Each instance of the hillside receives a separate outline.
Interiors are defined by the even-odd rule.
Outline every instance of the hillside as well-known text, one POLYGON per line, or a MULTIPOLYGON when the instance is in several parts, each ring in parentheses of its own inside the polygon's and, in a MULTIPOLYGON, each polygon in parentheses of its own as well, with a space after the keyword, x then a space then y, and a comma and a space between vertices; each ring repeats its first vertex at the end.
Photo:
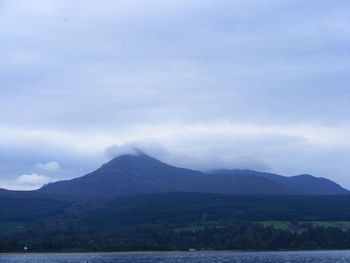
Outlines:
POLYGON ((190 247, 216 249, 267 249, 288 248, 293 249, 350 248, 350 234, 348 230, 335 228, 336 222, 350 225, 350 196, 272 196, 266 196, 196 193, 158 193, 132 196, 92 203, 83 201, 64 201, 53 198, 30 197, 32 198, 0 197, 0 251, 20 251, 25 244, 33 251, 112 251, 135 250, 185 250, 190 247), (294 228, 288 229, 279 225, 291 225, 294 228), (276 227, 268 225, 276 223, 276 227), (298 231, 297 236, 294 231, 298 231))

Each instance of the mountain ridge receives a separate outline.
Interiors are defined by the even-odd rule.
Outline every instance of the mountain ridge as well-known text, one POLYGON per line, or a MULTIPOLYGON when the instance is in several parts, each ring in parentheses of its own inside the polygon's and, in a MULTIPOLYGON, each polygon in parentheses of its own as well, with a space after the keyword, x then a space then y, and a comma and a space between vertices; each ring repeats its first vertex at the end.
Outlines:
POLYGON ((350 192, 332 181, 324 178, 320 178, 309 175, 303 175, 288 177, 279 175, 248 170, 220 170, 208 172, 208 173, 190 169, 176 167, 160 161, 140 151, 135 151, 135 154, 127 154, 119 156, 104 164, 101 167, 90 173, 70 180, 60 181, 48 184, 37 190, 39 192, 87 197, 107 197, 126 196, 149 193, 176 192, 195 192, 218 193, 243 194, 284 195, 326 195, 349 194, 350 192))
POLYGON ((289 177, 271 173, 264 172, 260 172, 248 169, 244 170, 236 169, 229 170, 223 169, 221 170, 211 171, 211 173, 218 173, 231 175, 244 174, 260 176, 289 187, 292 189, 303 192, 307 192, 311 194, 317 194, 321 193, 328 195, 332 195, 335 191, 339 191, 339 193, 347 194, 350 192, 338 184, 326 178, 322 177, 316 177, 309 174, 303 174, 291 176, 289 177))

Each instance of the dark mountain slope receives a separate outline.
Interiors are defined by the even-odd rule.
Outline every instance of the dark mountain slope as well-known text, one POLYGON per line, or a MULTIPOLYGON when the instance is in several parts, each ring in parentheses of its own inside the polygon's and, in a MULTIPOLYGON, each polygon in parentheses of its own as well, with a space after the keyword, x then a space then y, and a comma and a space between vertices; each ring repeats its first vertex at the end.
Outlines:
POLYGON ((311 175, 306 174, 288 177, 270 173, 259 172, 250 170, 243 170, 236 169, 232 170, 219 170, 211 172, 214 174, 224 174, 232 176, 254 176, 267 179, 284 186, 288 187, 293 190, 306 194, 321 195, 330 195, 345 194, 349 194, 350 192, 334 182, 328 179, 320 177, 315 177, 311 175))
MULTIPOLYGON (((45 221, 52 216, 59 216, 63 215, 68 208, 73 206, 77 202, 64 198, 60 199, 49 195, 29 192, 29 195, 22 192, 14 191, 10 194, 0 194, 0 237, 3 225, 1 223, 8 222, 20 222, 39 221, 45 218, 45 221)), ((9 226, 5 225, 5 229, 9 226)))
POLYGON ((208 174, 193 170, 175 167, 161 162, 143 153, 135 155, 125 155, 118 157, 103 165, 95 171, 84 176, 70 180, 53 183, 46 185, 37 191, 41 192, 89 197, 109 197, 131 195, 146 193, 171 192, 197 192, 220 193, 251 194, 299 194, 300 192, 275 182, 269 179, 253 175, 248 176, 244 175, 230 176, 226 174, 208 174))
POLYGON ((249 195, 216 194, 200 193, 157 193, 155 194, 145 194, 115 199, 107 202, 101 206, 89 212, 84 214, 84 221, 94 225, 104 226, 113 225, 152 224, 184 225, 193 224, 227 223, 236 220, 260 221, 269 220, 296 221, 348 221, 350 217, 350 195, 336 196, 312 196, 290 195, 286 196, 268 195, 261 196, 249 195))

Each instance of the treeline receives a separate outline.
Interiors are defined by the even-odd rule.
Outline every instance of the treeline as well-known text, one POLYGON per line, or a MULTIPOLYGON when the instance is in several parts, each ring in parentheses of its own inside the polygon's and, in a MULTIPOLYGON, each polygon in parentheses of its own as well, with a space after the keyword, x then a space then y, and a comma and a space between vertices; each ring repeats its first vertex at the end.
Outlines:
POLYGON ((23 250, 23 246, 28 246, 30 251, 121 251, 168 250, 187 250, 194 247, 198 250, 225 250, 229 249, 238 250, 283 250, 306 249, 346 249, 350 248, 350 232, 344 232, 336 228, 315 227, 309 226, 301 232, 292 232, 288 230, 279 230, 272 227, 263 226, 259 224, 248 222, 237 222, 233 225, 222 227, 207 227, 194 231, 189 230, 183 231, 177 231, 169 227, 161 226, 143 226, 116 228, 109 231, 101 232, 92 232, 88 229, 84 229, 74 230, 70 232, 64 231, 53 231, 43 230, 38 224, 37 228, 33 227, 29 232, 0 239, 0 252, 19 251, 23 250))
POLYGON ((350 196, 248 196, 196 193, 163 193, 126 197, 110 200, 71 200, 67 198, 53 198, 31 196, 27 197, 0 196, 0 252, 22 251, 24 246, 28 246, 31 251, 114 251, 147 250, 186 250, 190 248, 203 249, 252 249, 265 250, 288 249, 350 249, 350 233, 334 227, 319 227, 308 224, 300 224, 296 222, 327 221, 350 221, 350 196), (294 223, 287 229, 278 229, 255 222, 266 220, 280 220, 294 223))

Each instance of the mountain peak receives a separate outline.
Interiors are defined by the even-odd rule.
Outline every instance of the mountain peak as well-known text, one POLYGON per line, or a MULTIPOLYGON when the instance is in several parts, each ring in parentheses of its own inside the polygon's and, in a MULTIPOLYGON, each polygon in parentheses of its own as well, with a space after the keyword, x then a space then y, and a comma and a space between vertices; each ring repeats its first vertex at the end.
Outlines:
POLYGON ((131 153, 128 153, 115 157, 107 163, 103 164, 101 168, 121 168, 123 167, 132 169, 132 166, 136 166, 135 165, 139 166, 141 165, 146 167, 152 163, 156 163, 158 164, 162 163, 158 160, 148 155, 142 151, 137 149, 132 149, 135 151, 131 153))

